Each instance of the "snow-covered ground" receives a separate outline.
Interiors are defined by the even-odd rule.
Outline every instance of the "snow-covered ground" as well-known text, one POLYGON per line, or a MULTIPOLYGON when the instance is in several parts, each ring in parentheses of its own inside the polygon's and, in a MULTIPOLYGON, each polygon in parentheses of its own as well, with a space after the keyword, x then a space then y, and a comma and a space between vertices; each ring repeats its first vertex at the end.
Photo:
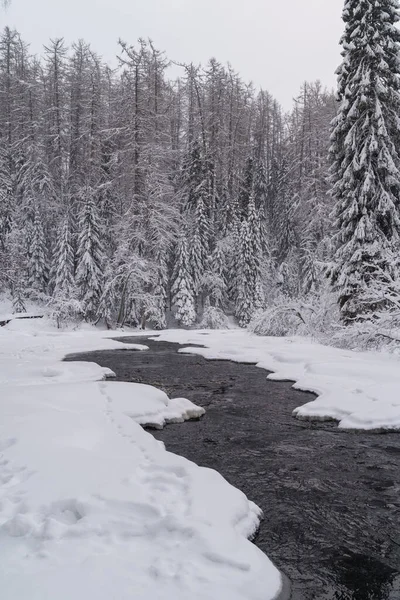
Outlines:
POLYGON ((103 349, 123 349, 127 346, 106 338, 112 334, 87 328, 72 333, 55 330, 44 320, 13 321, 0 330, 0 600, 219 600, 270 600, 280 591, 281 576, 266 556, 246 539, 258 526, 261 511, 239 491, 231 486, 218 474, 170 453, 139 425, 147 422, 160 427, 167 421, 178 421, 201 415, 203 411, 185 399, 169 400, 164 393, 149 386, 106 381, 110 371, 92 363, 61 363, 61 359, 69 353, 103 349))
MULTIPOLYGON (((261 510, 214 471, 202 468, 169 452, 140 426, 146 423, 160 428, 167 422, 179 422, 202 415, 203 410, 184 399, 169 399, 163 392, 150 386, 107 381, 114 374, 94 363, 61 362, 65 354, 104 349, 134 349, 145 352, 147 346, 123 344, 110 338, 118 334, 85 327, 72 332, 57 330, 45 319, 14 320, 0 330, 0 587, 2 600, 80 600, 117 598, 121 600, 266 600, 274 598, 282 587, 280 574, 264 554, 247 540, 258 526, 261 510)), ((269 379, 295 381, 295 388, 317 392, 319 397, 294 411, 299 418, 337 419, 343 429, 400 430, 400 358, 388 353, 354 352, 322 346, 306 339, 257 337, 242 330, 210 331, 168 330, 156 335, 155 339, 197 346, 179 350, 208 358, 253 363, 271 372, 269 379)))
POLYGON ((337 420, 340 428, 352 430, 400 430, 400 357, 384 352, 354 352, 321 345, 303 338, 290 338, 258 337, 242 330, 216 331, 197 331, 169 330, 161 333, 156 339, 185 344, 193 344, 206 347, 198 347, 182 348, 180 352, 197 354, 209 359, 220 359, 251 363, 272 372, 268 379, 295 381, 294 388, 302 390, 315 392, 319 398, 297 408, 293 413, 300 419, 337 420))

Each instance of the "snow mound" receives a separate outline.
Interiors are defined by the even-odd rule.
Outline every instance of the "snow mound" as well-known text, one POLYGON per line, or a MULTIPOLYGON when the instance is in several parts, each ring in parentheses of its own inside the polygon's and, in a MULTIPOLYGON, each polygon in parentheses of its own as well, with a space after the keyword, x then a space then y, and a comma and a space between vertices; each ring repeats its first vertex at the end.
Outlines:
POLYGON ((205 410, 184 398, 170 399, 164 392, 148 385, 117 382, 110 384, 101 384, 101 392, 107 397, 109 403, 113 403, 113 406, 117 408, 118 412, 131 418, 140 425, 161 429, 168 423, 182 423, 187 420, 192 419, 199 418, 205 414, 205 410))
POLYGON ((295 381, 294 388, 315 393, 320 397, 302 406, 295 409, 293 415, 300 419, 323 420, 335 420, 339 422, 339 427, 346 430, 393 431, 400 431, 400 357, 384 352, 356 352, 325 346, 303 338, 258 337, 244 330, 214 331, 197 331, 169 330, 162 333, 153 339, 184 344, 192 344, 197 347, 181 348, 180 352, 200 355, 208 359, 225 360, 254 364, 271 372, 267 377, 272 380, 287 381, 295 381))

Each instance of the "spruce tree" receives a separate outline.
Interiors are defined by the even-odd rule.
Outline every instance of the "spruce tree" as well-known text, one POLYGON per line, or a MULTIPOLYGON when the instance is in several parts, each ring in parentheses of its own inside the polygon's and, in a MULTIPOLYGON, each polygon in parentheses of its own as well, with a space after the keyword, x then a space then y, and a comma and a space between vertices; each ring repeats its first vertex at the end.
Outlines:
POLYGON ((28 280, 28 284, 31 289, 40 292, 44 292, 46 288, 48 280, 48 272, 46 244, 42 221, 42 216, 37 207, 35 207, 34 217, 29 244, 28 280))
POLYGON ((78 227, 80 231, 78 243, 78 263, 76 275, 76 281, 86 320, 94 320, 96 316, 102 292, 103 282, 103 268, 104 258, 103 247, 101 238, 102 234, 99 222, 98 213, 93 194, 93 190, 85 187, 84 194, 84 204, 81 213, 78 227))
POLYGON ((195 210, 199 191, 204 183, 205 171, 200 145, 198 141, 194 141, 184 164, 184 183, 186 190, 186 209, 190 209, 195 210))
POLYGON ((12 218, 14 207, 14 194, 12 176, 10 170, 10 162, 9 157, 6 156, 5 153, 0 151, 0 249, 4 249, 7 235, 10 233, 12 226, 12 218))
POLYGON ((199 189, 195 200, 196 204, 194 222, 194 232, 190 256, 190 262, 192 270, 193 279, 195 292, 198 294, 200 290, 202 280, 209 256, 209 222, 204 197, 206 191, 203 183, 200 190, 199 189))
POLYGON ((347 322, 371 314, 386 302, 388 280, 396 277, 398 258, 399 239, 400 161, 398 150, 400 142, 400 77, 399 54, 400 33, 396 26, 399 19, 399 0, 346 0, 343 15, 346 29, 341 41, 343 62, 338 71, 338 89, 339 111, 333 125, 331 153, 332 163, 332 194, 336 204, 335 208, 337 233, 335 239, 336 252, 332 272, 332 281, 339 294, 339 301, 343 320, 347 322))
POLYGON ((176 251, 176 259, 172 290, 172 303, 175 308, 175 317, 178 322, 185 326, 190 326, 195 322, 196 318, 194 295, 194 285, 189 263, 189 257, 186 236, 182 234, 179 239, 176 251))
POLYGON ((255 161, 254 172, 254 180, 253 185, 254 193, 254 197, 256 208, 264 215, 266 214, 266 210, 268 191, 268 185, 267 180, 266 169, 264 160, 260 157, 255 161))
POLYGON ((70 219, 68 215, 66 215, 59 230, 58 240, 56 245, 54 262, 52 272, 52 282, 54 287, 53 292, 54 296, 60 296, 67 297, 72 294, 74 286, 74 252, 72 242, 70 219))
POLYGON ((237 293, 235 313, 241 327, 246 327, 249 323, 254 312, 253 300, 252 277, 253 276, 252 269, 252 246, 250 238, 249 225, 247 219, 241 224, 240 237, 239 271, 237 281, 237 293))
POLYGON ((254 186, 255 166, 253 157, 249 157, 246 162, 244 171, 240 187, 239 203, 240 215, 242 219, 247 218, 248 214, 248 209, 254 186))
POLYGON ((254 204, 254 197, 251 196, 248 208, 248 217, 242 224, 240 234, 240 247, 239 264, 237 284, 236 316, 239 321, 239 325, 243 327, 247 326, 255 312, 263 306, 263 297, 261 281, 261 251, 260 236, 259 217, 254 204))
POLYGON ((207 267, 204 275, 203 282, 205 295, 204 306, 205 307, 222 309, 226 304, 227 296, 226 260, 224 242, 220 241, 216 245, 207 262, 207 267))
POLYGON ((150 318, 154 321, 154 327, 157 329, 165 329, 167 325, 166 319, 166 315, 168 296, 167 292, 168 288, 168 272, 167 257, 165 252, 159 251, 157 258, 156 279, 154 289, 155 306, 150 318))

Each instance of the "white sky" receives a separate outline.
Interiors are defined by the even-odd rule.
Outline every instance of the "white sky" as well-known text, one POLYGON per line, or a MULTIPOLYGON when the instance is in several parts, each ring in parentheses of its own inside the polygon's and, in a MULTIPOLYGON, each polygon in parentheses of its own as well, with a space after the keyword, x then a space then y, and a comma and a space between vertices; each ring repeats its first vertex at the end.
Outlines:
POLYGON ((30 44, 33 52, 38 54, 49 38, 64 37, 68 44, 82 37, 108 61, 115 62, 118 37, 132 44, 140 37, 150 37, 158 48, 166 51, 169 58, 182 62, 204 63, 213 56, 221 62, 228 62, 247 80, 270 91, 285 108, 289 108, 303 81, 319 79, 330 88, 336 83, 334 72, 340 61, 340 50, 338 43, 342 30, 341 13, 344 0, 12 0, 11 7, 6 11, 0 9, 1 26, 15 27, 30 44))

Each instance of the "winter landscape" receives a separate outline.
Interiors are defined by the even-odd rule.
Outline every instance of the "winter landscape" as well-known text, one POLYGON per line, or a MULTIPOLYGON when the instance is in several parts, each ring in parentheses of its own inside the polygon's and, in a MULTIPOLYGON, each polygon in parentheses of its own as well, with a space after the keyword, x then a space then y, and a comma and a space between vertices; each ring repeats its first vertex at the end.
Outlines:
MULTIPOLYGON (((336 90, 318 80, 304 82, 290 107, 216 58, 202 64, 167 54, 149 37, 116 43, 114 63, 83 39, 71 44, 53 35, 36 54, 12 20, 26 0, 13 0, 0 8, 4 25, 0 37, 0 599, 18 600, 400 600, 400 0, 336 0, 342 31, 336 90)), ((259 9, 259 0, 250 0, 241 12, 259 9)), ((272 1, 265 0, 267 15, 279 14, 272 1)), ((170 12, 177 17, 185 12, 171 1, 170 12)), ((24 31, 26 20, 15 17, 24 31)))

